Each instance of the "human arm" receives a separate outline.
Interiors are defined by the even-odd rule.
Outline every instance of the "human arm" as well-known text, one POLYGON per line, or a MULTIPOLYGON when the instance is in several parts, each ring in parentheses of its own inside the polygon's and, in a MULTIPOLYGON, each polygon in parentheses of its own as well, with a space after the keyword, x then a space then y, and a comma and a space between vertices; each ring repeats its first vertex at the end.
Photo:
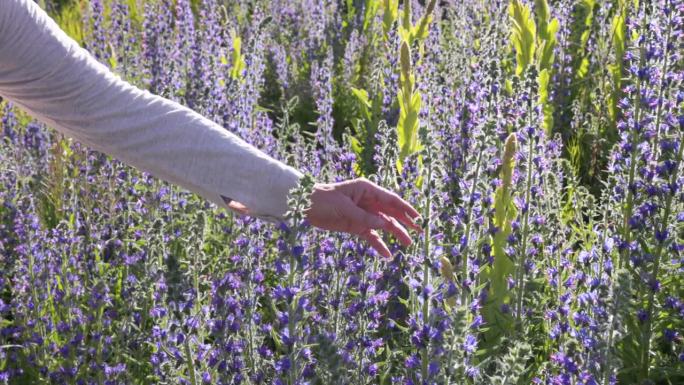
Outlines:
POLYGON ((142 90, 120 79, 64 33, 49 16, 30 0, 1 0, 0 5, 0 94, 42 121, 69 136, 155 176, 188 189, 224 208, 242 208, 242 212, 273 221, 281 220, 287 209, 287 192, 296 185, 302 174, 295 169, 273 159, 208 119, 177 103, 142 90), (223 196, 234 202, 229 206, 223 196))
MULTIPOLYGON (((216 124, 180 104, 139 89, 119 78, 71 39, 31 0, 0 0, 0 94, 44 122, 69 136, 155 176, 191 190, 222 207, 272 221, 282 220, 287 209, 287 195, 303 175, 297 170, 273 159, 216 124)), ((322 229, 354 233, 365 239, 384 256, 390 253, 376 230, 382 229, 394 233, 403 244, 411 243, 407 233, 398 221, 415 228, 410 218, 417 216, 417 212, 395 195, 366 180, 359 179, 335 184, 316 184, 307 216, 311 224, 322 229)))

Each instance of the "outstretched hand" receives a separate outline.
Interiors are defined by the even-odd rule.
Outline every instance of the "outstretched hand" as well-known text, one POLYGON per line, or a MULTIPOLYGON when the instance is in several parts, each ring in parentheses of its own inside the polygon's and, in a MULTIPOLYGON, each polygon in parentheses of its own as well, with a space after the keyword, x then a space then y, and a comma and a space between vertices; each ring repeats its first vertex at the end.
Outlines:
POLYGON ((316 184, 311 195, 311 206, 305 213, 310 224, 321 229, 345 232, 357 235, 368 242, 378 252, 386 258, 391 258, 391 253, 377 230, 382 230, 392 233, 405 247, 413 243, 405 226, 418 230, 422 229, 414 221, 419 215, 415 208, 394 193, 387 190, 364 178, 360 178, 344 182, 328 184, 316 184))

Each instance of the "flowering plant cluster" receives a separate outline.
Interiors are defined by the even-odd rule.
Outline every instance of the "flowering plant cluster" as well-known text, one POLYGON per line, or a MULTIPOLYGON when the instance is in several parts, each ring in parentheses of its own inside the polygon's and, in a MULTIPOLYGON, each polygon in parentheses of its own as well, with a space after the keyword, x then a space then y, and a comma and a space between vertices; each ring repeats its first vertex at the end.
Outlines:
POLYGON ((328 233, 312 228, 304 218, 314 180, 307 176, 291 195, 287 221, 278 226, 228 213, 195 196, 63 137, 5 101, 0 103, 0 384, 578 384, 684 384, 684 85, 684 2, 680 0, 545 1, 291 0, 58 0, 41 2, 62 28, 111 69, 130 82, 195 109, 262 150, 321 181, 333 182, 363 176, 399 193, 422 212, 421 231, 408 249, 388 238, 393 260, 383 260, 366 244, 351 235, 328 233))

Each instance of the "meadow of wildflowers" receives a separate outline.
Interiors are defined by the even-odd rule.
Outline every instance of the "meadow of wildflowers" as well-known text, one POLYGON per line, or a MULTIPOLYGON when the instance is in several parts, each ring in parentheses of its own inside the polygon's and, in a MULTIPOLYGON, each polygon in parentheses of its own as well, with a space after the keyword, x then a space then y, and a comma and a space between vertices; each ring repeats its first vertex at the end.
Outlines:
POLYGON ((7 102, 0 102, 0 384, 644 384, 684 384, 684 173, 682 163, 684 127, 684 1, 678 0, 420 0, 38 0, 70 35, 127 81, 193 108, 273 156, 322 181, 333 182, 363 176, 399 193, 423 213, 422 230, 407 249, 388 239, 395 258, 386 262, 357 237, 314 230, 301 219, 311 181, 292 192, 289 219, 280 226, 222 211, 198 197, 64 137, 7 102))

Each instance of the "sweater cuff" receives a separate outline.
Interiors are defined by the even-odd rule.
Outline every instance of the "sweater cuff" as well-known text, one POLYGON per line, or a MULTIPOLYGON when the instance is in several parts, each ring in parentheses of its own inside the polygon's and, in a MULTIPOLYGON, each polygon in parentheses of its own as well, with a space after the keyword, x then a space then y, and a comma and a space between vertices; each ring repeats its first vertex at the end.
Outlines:
POLYGON ((303 177, 303 174, 294 168, 279 162, 274 162, 279 171, 271 175, 263 189, 255 191, 255 198, 250 207, 245 205, 241 202, 235 201, 230 197, 220 194, 221 202, 220 206, 242 214, 258 218, 273 223, 279 223, 285 220, 285 215, 290 208, 288 205, 289 192, 299 184, 299 180, 303 177))

